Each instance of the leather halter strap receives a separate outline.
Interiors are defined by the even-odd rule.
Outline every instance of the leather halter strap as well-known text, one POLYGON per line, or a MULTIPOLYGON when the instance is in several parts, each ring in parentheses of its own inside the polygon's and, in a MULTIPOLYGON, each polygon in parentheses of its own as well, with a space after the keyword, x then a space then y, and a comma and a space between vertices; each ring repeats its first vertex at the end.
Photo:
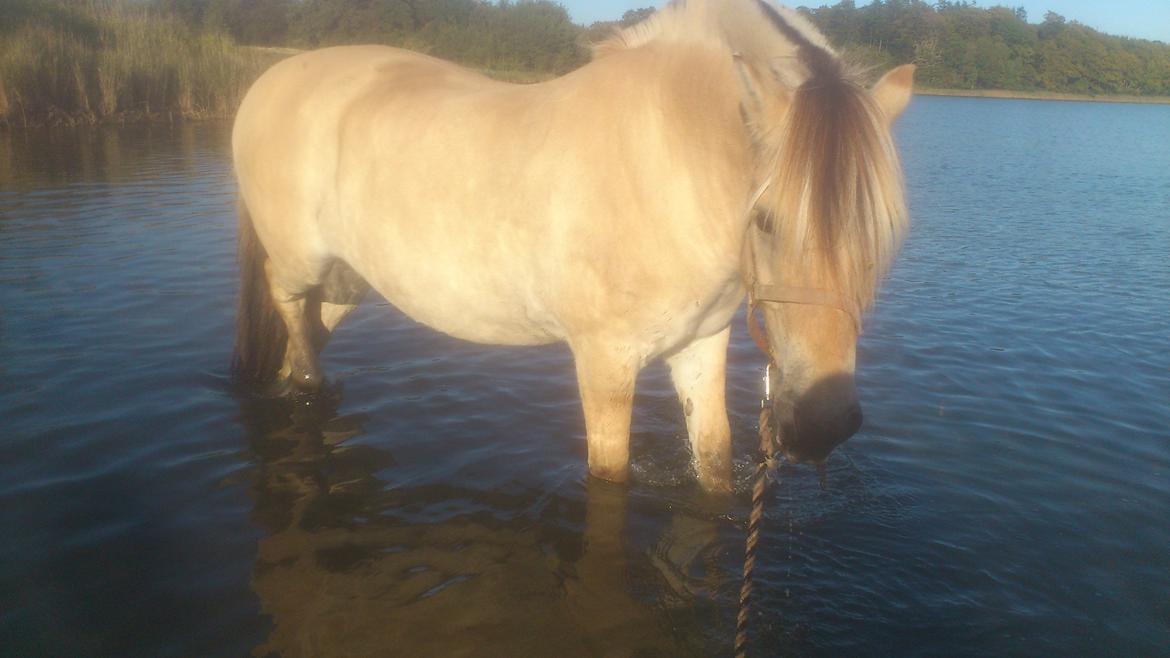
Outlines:
POLYGON ((856 327, 860 329, 860 319, 853 305, 837 292, 829 290, 805 287, 783 286, 756 284, 752 286, 750 294, 753 303, 765 302, 788 303, 823 306, 839 310, 848 315, 856 327))
POLYGON ((774 363, 776 362, 759 321, 755 316, 755 310, 760 303, 786 303, 822 306, 838 310, 846 314, 852 321, 856 330, 860 333, 861 324, 857 306, 835 291, 817 288, 763 284, 756 283, 754 254, 749 241, 746 246, 747 266, 745 273, 745 285, 748 291, 748 302, 746 321, 749 333, 760 350, 774 363))
POLYGON ((856 329, 860 332, 860 319, 853 305, 848 303, 839 293, 830 290, 802 287, 753 284, 749 286, 749 295, 746 322, 749 333, 760 350, 774 363, 775 358, 767 342, 764 331, 755 315, 755 310, 760 303, 787 303, 822 306, 838 310, 846 314, 853 322, 856 329))

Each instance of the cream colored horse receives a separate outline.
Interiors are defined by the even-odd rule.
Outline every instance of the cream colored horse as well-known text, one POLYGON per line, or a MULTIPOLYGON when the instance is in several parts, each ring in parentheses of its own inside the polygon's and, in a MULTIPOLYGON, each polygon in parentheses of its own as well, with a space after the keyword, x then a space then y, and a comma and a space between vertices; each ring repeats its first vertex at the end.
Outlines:
POLYGON ((665 357, 681 401, 698 479, 709 490, 727 490, 730 478, 730 434, 725 402, 725 365, 731 319, 749 291, 761 301, 769 349, 779 365, 776 402, 790 458, 819 461, 861 424, 853 379, 858 320, 895 255, 905 223, 900 170, 888 129, 911 97, 912 67, 895 68, 868 91, 803 17, 758 0, 680 0, 598 47, 593 62, 558 79, 535 85, 508 85, 430 57, 382 46, 338 47, 299 55, 274 65, 250 89, 235 120, 233 149, 241 199, 241 295, 235 368, 242 379, 315 389, 322 380, 316 357, 328 336, 371 286, 412 318, 455 337, 482 343, 528 345, 566 341, 574 356, 586 423, 589 470, 598 478, 627 479, 632 398, 637 374, 651 360, 665 357))

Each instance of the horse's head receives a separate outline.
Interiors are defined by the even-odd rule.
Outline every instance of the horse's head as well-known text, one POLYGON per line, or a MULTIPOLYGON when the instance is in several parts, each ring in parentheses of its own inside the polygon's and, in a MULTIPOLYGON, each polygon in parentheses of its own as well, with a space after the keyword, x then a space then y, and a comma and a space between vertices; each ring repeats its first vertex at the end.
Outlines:
MULTIPOLYGON (((859 329, 855 307, 813 283, 801 285, 760 284, 754 287, 753 301, 766 326, 766 346, 775 363, 768 373, 773 417, 779 435, 781 448, 791 461, 821 463, 835 447, 857 432, 862 422, 862 413, 854 381, 856 346, 859 329)), ((775 277, 780 280, 794 281, 802 277, 775 277)))
POLYGON ((770 373, 774 416, 784 453, 794 461, 822 462, 832 450, 859 430, 863 418, 853 377, 861 314, 873 300, 879 282, 895 255, 906 221, 899 165, 890 134, 891 123, 907 104, 911 94, 913 67, 896 68, 869 90, 856 84, 840 67, 826 65, 795 90, 776 90, 773 102, 780 106, 778 130, 760 135, 761 191, 753 204, 747 239, 751 299, 766 328, 766 347, 776 364, 770 373))

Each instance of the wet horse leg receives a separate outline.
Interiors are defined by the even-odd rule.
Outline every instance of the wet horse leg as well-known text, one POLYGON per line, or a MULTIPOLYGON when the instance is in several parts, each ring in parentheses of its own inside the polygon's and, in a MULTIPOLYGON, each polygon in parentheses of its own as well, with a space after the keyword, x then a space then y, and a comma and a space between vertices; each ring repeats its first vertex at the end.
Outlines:
POLYGON ((288 340, 285 350, 284 364, 278 375, 278 382, 287 382, 300 391, 314 391, 319 388, 322 378, 313 344, 316 324, 320 309, 312 288, 307 286, 298 287, 288 284, 289 278, 279 276, 271 258, 265 265, 272 297, 278 313, 286 325, 288 340))
POLYGON ((332 333, 344 318, 357 307, 369 288, 368 283, 342 261, 333 261, 319 278, 321 282, 301 292, 287 288, 273 272, 272 261, 268 262, 268 275, 276 307, 287 327, 289 336, 283 367, 279 374, 278 381, 290 383, 299 390, 309 392, 317 390, 323 382, 318 357, 332 333))
POLYGON ((711 336, 698 339, 667 359, 673 382, 683 409, 696 472, 701 485, 709 491, 725 492, 730 490, 731 464, 730 430, 725 400, 726 358, 730 331, 729 327, 711 336))
POLYGON ((586 425, 589 472, 597 478, 623 483, 628 478, 630 429, 635 382, 639 367, 637 360, 610 345, 595 341, 585 344, 572 344, 586 425))

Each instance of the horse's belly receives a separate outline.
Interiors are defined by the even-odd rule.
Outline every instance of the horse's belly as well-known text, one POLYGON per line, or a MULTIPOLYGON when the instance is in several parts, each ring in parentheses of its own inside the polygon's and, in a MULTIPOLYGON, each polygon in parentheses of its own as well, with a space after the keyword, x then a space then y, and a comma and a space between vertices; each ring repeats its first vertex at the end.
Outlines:
POLYGON ((440 258, 431 260, 430 264, 398 263, 406 267, 355 267, 386 300, 413 319, 434 329, 460 339, 478 343, 506 345, 542 345, 563 340, 564 335, 556 321, 531 294, 518 276, 504 285, 481 270, 448 267, 440 258))
POLYGON ((385 295, 388 301, 413 319, 434 329, 460 339, 483 344, 502 345, 541 345, 561 341, 564 337, 549 323, 540 322, 520 309, 482 308, 472 304, 469 298, 456 294, 425 296, 396 294, 385 295))

